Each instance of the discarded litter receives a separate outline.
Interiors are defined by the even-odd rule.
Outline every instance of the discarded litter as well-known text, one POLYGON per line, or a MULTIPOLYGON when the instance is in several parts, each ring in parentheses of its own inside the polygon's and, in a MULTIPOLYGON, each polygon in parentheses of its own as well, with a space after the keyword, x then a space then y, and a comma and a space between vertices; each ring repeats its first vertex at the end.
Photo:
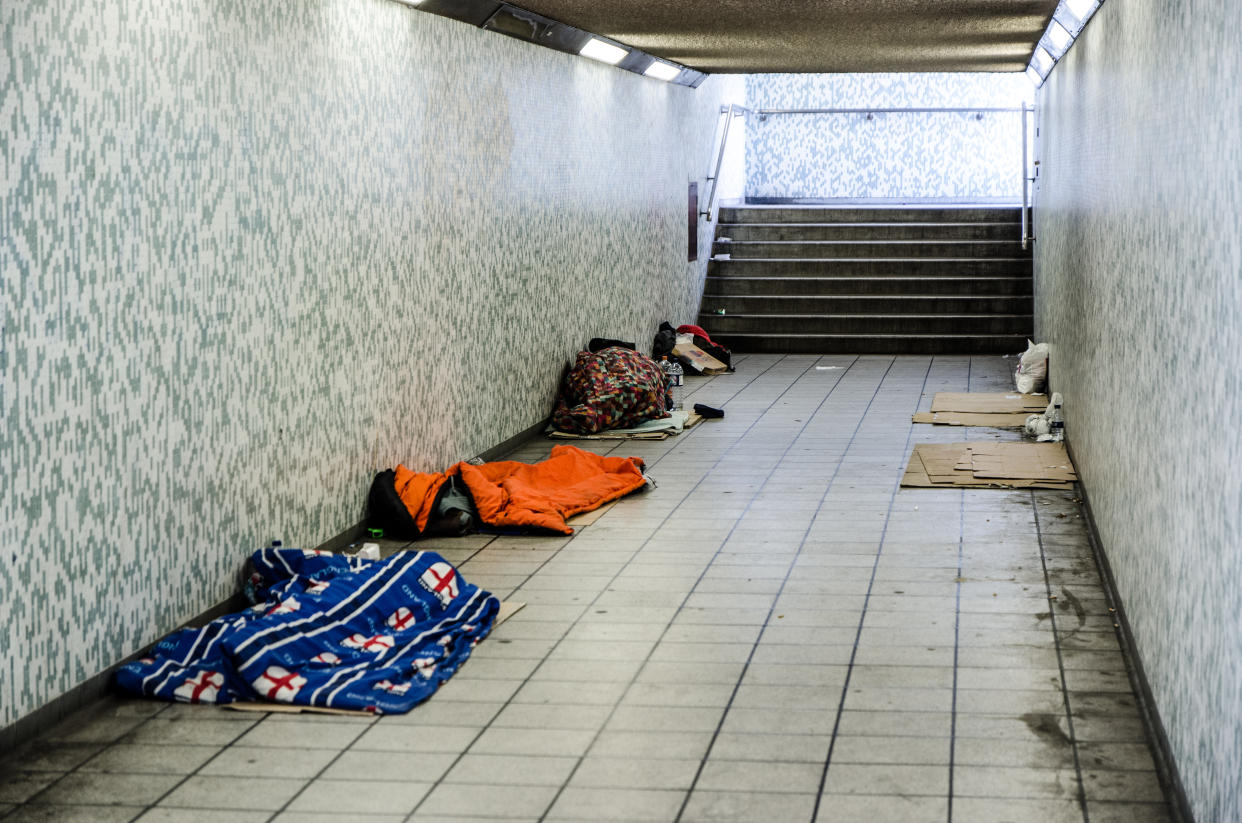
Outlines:
POLYGON ((1036 344, 1028 340, 1028 348, 1019 358, 1020 362, 1015 374, 1015 386, 1019 392, 1026 393, 1042 392, 1046 384, 1048 365, 1049 348, 1046 343, 1036 344))

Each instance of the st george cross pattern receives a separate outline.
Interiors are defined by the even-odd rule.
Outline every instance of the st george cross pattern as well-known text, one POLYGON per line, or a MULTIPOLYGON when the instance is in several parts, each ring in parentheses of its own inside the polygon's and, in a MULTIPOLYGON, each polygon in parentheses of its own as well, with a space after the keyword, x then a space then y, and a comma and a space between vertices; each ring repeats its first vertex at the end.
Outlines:
POLYGON ((192 703, 215 703, 219 690, 224 684, 224 676, 218 671, 206 671, 200 673, 197 678, 187 678, 179 687, 174 690, 174 695, 177 700, 192 703))
POLYGON ((296 672, 291 672, 279 666, 269 666, 265 672, 253 681, 252 685, 254 689, 268 699, 280 702, 291 702, 302 686, 306 685, 307 679, 301 676, 296 672))
POLYGON ((438 562, 432 564, 420 577, 420 584, 431 593, 435 594, 445 607, 457 597, 459 590, 456 570, 449 564, 444 562, 438 562))

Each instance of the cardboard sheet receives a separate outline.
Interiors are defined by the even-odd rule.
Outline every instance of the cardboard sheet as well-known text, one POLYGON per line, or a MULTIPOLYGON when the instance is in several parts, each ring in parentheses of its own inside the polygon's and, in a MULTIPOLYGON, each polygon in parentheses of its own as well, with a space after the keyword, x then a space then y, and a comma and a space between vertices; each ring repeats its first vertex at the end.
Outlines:
POLYGON ((685 417, 679 430, 675 422, 664 419, 653 420, 631 429, 612 429, 589 435, 584 435, 561 431, 550 428, 546 430, 547 437, 555 439, 578 440, 664 440, 671 435, 675 436, 685 429, 690 429, 705 419, 695 411, 679 411, 672 412, 685 417))
POLYGON ((1027 417, 1034 412, 1006 413, 937 412, 920 412, 913 415, 912 422, 940 425, 1009 428, 1022 428, 1027 417))
POLYGON ((1016 392, 1000 393, 956 393, 940 392, 934 396, 930 412, 961 412, 991 414, 1025 414, 1040 413, 1046 410, 1049 402, 1047 395, 1039 394, 1021 394, 1016 392))
POLYGON ((689 361, 691 369, 700 374, 707 375, 717 375, 727 372, 727 366, 722 362, 707 353, 693 344, 679 343, 673 349, 673 353, 679 357, 689 361))
POLYGON ((904 487, 945 488, 1034 488, 1071 489, 1077 477, 1063 445, 1059 443, 983 443, 917 444, 900 484, 904 487))
POLYGON ((973 475, 978 478, 1030 478, 1071 482, 1078 479, 1063 443, 1007 443, 971 444, 971 467, 973 475))
POLYGON ((582 435, 552 430, 546 433, 549 438, 561 440, 639 440, 658 441, 667 439, 671 434, 666 431, 635 433, 625 433, 614 430, 588 435, 582 435))

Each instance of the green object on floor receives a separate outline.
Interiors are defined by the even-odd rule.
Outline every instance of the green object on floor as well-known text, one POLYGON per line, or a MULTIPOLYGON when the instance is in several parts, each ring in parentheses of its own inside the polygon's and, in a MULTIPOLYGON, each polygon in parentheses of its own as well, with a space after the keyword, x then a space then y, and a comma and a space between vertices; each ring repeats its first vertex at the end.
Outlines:
POLYGON ((383 528, 368 528, 367 531, 370 538, 376 539, 383 538, 383 528))

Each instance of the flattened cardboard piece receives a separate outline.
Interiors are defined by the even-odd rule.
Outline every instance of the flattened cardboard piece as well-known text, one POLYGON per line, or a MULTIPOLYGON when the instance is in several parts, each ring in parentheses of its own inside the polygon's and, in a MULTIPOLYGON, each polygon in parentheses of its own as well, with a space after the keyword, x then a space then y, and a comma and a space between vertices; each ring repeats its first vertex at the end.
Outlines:
MULTIPOLYGON (((902 487, 947 488, 1027 488, 1072 489, 1075 476, 1046 472, 1042 467, 1045 461, 1038 459, 1039 452, 1027 452, 1037 457, 1027 470, 1035 469, 1034 474, 1011 478, 980 476, 974 471, 975 447, 984 452, 983 460, 993 460, 996 453, 993 447, 1062 445, 1057 444, 1000 443, 956 443, 952 444, 917 444, 901 482, 902 487), (1049 477, 1042 477, 1044 473, 1053 474, 1049 477)), ((1000 449, 1002 454, 1010 450, 1000 449)))
POLYGON ((502 601, 497 616, 493 625, 493 629, 503 623, 526 606, 526 602, 502 601))
POLYGON ((924 470, 922 462, 915 453, 912 457, 902 478, 901 483, 901 487, 930 487, 933 485, 924 470))
MULTIPOLYGON (((594 523, 619 501, 614 500, 593 510, 574 515, 566 520, 566 524, 576 529, 584 526, 588 526, 594 523)), ((502 602, 502 613, 505 604, 502 602)))
MULTIPOLYGON (((958 472, 958 464, 964 451, 963 444, 955 443, 953 444, 920 444, 916 446, 915 453, 923 464, 924 472, 931 478, 942 477, 953 478, 958 472)), ((968 473, 971 466, 967 465, 966 469, 968 473)))
MULTIPOLYGON (((222 708, 238 711, 293 714, 306 713, 366 717, 374 717, 375 713, 362 710, 352 710, 290 704, 273 702, 245 701, 220 705, 222 708)), ((493 630, 526 606, 526 602, 502 601, 493 625, 493 630)))
POLYGON ((581 440, 636 440, 655 441, 664 440, 669 437, 669 432, 663 431, 637 433, 605 432, 589 435, 582 435, 554 430, 546 433, 548 437, 554 439, 581 440))
POLYGON ((306 713, 351 716, 370 718, 374 717, 376 713, 363 710, 356 710, 338 709, 326 707, 306 706, 272 702, 262 702, 253 701, 222 704, 222 708, 237 711, 295 714, 306 713))
POLYGON ((993 414, 1031 414, 1045 411, 1049 402, 1047 395, 1039 394, 1021 394, 1016 392, 1002 393, 958 393, 940 392, 935 395, 930 410, 932 412, 959 412, 993 414))
POLYGON ((687 418, 683 428, 688 429, 693 427, 705 419, 703 416, 693 411, 688 411, 687 418))
POLYGON ((912 416, 912 422, 939 425, 1008 428, 1022 428, 1030 412, 1012 413, 933 412, 919 412, 912 416))
POLYGON ((975 477, 992 478, 1037 479, 1070 482, 1077 480, 1077 475, 1063 443, 1046 442, 1042 443, 1014 443, 972 444, 971 452, 972 472, 975 477))
POLYGON ((727 372, 727 365, 692 344, 684 343, 679 343, 672 350, 674 354, 689 361, 691 368, 701 375, 717 375, 727 372))

